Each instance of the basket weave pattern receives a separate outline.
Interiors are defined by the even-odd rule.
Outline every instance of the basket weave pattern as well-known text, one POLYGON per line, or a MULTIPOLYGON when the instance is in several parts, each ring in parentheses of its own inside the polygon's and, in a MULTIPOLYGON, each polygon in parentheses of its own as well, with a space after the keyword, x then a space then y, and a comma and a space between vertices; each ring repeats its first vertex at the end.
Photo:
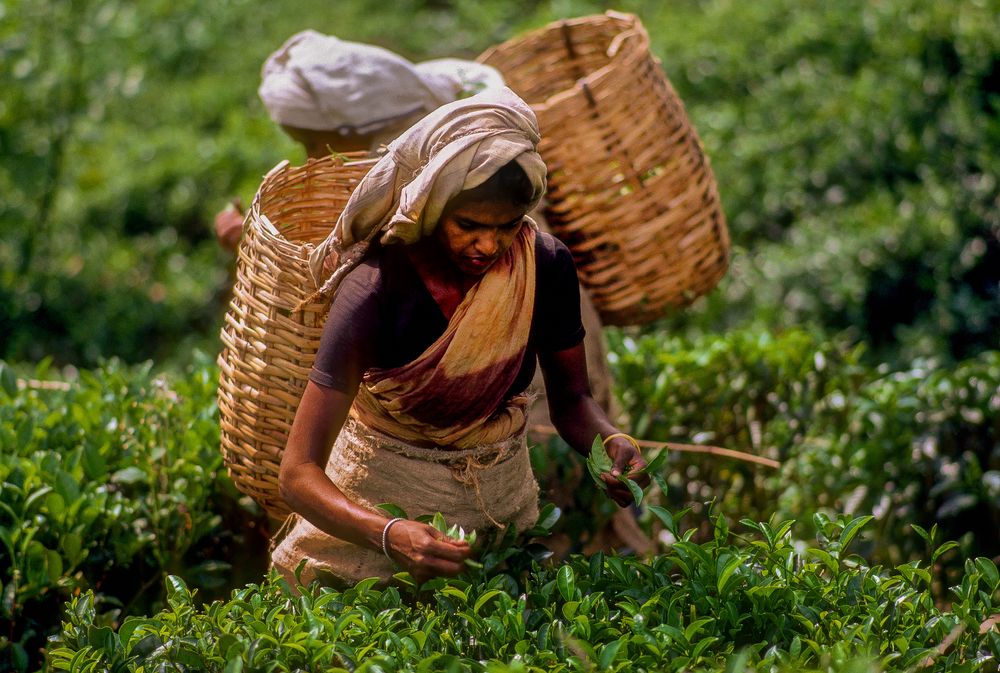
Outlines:
POLYGON ((641 324, 662 317, 667 308, 684 306, 714 288, 728 267, 729 237, 713 174, 682 103, 649 48, 649 38, 638 19, 630 14, 611 13, 558 22, 500 45, 482 54, 479 60, 500 69, 510 87, 529 103, 537 115, 542 137, 539 150, 549 169, 546 217, 555 234, 572 249, 582 283, 587 287, 605 325, 641 324))
POLYGON ((356 154, 310 161, 303 166, 292 167, 283 161, 264 178, 247 215, 239 251, 233 294, 221 334, 224 348, 219 358, 220 372, 218 395, 223 458, 238 489, 254 498, 272 517, 284 517, 289 511, 281 498, 277 482, 281 455, 320 341, 329 303, 309 303, 299 312, 292 310, 316 289, 308 267, 308 253, 331 232, 353 189, 374 163, 356 154))

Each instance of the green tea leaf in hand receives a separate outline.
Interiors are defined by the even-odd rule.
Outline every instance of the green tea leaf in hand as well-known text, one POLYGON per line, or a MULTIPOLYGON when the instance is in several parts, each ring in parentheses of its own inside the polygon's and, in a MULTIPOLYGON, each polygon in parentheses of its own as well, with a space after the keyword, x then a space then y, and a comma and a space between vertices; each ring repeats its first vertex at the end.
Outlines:
POLYGON ((666 449, 661 449, 657 455, 652 460, 648 462, 646 466, 636 473, 653 475, 658 473, 662 464, 664 463, 667 456, 667 452, 666 449))
POLYGON ((624 475, 622 475, 617 478, 623 483, 625 483, 632 495, 636 506, 640 506, 643 499, 643 489, 636 482, 624 475))
POLYGON ((591 449, 590 454, 586 461, 587 468, 596 484, 603 490, 607 490, 607 486, 601 478, 601 474, 610 472, 613 467, 613 462, 609 456, 604 446, 602 438, 598 435, 594 440, 591 449))

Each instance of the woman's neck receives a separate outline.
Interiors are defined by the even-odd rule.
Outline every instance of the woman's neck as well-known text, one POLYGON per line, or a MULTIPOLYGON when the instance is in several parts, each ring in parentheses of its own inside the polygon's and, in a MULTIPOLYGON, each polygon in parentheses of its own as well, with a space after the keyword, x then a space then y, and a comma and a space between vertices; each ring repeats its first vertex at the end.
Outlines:
POLYGON ((449 320, 469 290, 479 281, 480 277, 462 273, 447 257, 433 239, 424 239, 419 242, 406 247, 407 254, 430 294, 441 309, 445 317, 449 320))

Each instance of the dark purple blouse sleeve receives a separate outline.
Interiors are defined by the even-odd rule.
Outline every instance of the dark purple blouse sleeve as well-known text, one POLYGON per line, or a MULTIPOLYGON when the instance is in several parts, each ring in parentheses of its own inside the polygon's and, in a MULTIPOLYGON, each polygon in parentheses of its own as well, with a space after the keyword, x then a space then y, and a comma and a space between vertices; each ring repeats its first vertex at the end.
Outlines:
POLYGON ((580 287, 575 265, 569 249, 560 240, 547 236, 539 253, 545 261, 539 265, 538 281, 541 285, 536 312, 540 311, 539 330, 536 346, 538 351, 559 351, 578 345, 584 338, 586 333, 582 323, 580 303, 580 287))
POLYGON ((364 372, 374 365, 376 337, 380 328, 380 317, 378 291, 380 275, 377 267, 369 263, 363 263, 344 278, 333 299, 312 370, 309 377, 316 384, 351 394, 357 390, 364 372))

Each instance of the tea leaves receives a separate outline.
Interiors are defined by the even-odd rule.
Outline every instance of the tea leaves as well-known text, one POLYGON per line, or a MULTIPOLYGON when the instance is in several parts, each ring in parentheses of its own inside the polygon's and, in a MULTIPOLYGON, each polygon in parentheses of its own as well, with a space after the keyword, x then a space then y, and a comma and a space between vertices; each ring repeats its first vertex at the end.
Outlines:
POLYGON ((970 560, 949 611, 933 602, 919 562, 888 569, 867 566, 856 559, 837 560, 829 549, 864 529, 864 521, 833 521, 832 540, 818 539, 808 556, 826 560, 820 565, 798 555, 779 526, 756 522, 748 545, 724 542, 678 543, 672 551, 648 560, 603 555, 573 556, 558 566, 531 565, 519 574, 472 572, 456 579, 431 581, 423 586, 380 586, 370 579, 344 591, 302 586, 296 599, 276 576, 234 592, 230 600, 198 608, 184 582, 171 577, 169 608, 148 618, 127 620, 117 632, 92 626, 97 617, 90 593, 73 600, 64 613, 65 626, 49 657, 55 670, 83 670, 125 661, 129 670, 151 670, 180 663, 203 670, 256 670, 263 650, 277 669, 537 671, 721 671, 774 669, 784 671, 867 671, 875 659, 883 671, 908 671, 930 657, 939 671, 989 671, 1000 655, 1000 638, 989 620, 1000 605, 996 566, 987 559, 970 560))

